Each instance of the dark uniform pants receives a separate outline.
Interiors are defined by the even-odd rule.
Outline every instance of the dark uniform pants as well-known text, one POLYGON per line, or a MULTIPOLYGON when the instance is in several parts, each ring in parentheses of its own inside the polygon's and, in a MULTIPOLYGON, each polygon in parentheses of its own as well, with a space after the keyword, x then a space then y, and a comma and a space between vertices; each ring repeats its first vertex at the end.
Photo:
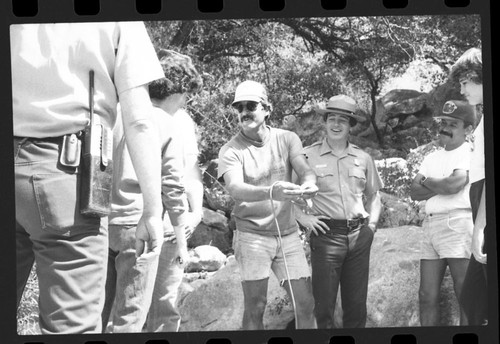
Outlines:
POLYGON ((341 288, 341 298, 343 314, 343 328, 360 328, 365 327, 367 315, 366 305, 368 284, 370 251, 374 233, 368 226, 364 225, 359 228, 346 234, 337 233, 333 227, 327 234, 311 235, 310 243, 311 248, 312 281, 315 304, 315 312, 318 328, 334 328, 334 314, 339 284, 341 288))
MULTIPOLYGON (((464 281, 460 298, 461 303, 470 325, 482 325, 486 323, 488 316, 487 273, 487 266, 476 261, 472 254, 464 281)), ((470 198, 473 215, 473 220, 475 221, 479 205, 484 184, 484 179, 483 179, 472 184, 470 190, 470 198)), ((486 248, 487 234, 488 228, 485 228, 484 235, 485 248, 486 248)))
POLYGON ((19 303, 31 269, 35 260, 39 287, 39 317, 40 327, 43 334, 61 333, 85 333, 102 331, 100 318, 103 304, 108 250, 107 219, 85 217, 79 214, 79 173, 74 169, 63 167, 58 162, 61 138, 38 139, 14 138, 16 226, 17 303, 19 303))

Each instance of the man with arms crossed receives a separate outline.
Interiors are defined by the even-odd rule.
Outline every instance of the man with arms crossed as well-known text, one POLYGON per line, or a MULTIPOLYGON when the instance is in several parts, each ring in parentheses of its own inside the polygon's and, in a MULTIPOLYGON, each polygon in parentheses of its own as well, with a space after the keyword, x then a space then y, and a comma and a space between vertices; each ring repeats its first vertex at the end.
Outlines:
MULTIPOLYGON (((465 141, 466 135, 471 134, 475 120, 475 113, 473 107, 463 101, 449 100, 444 104, 441 114, 437 117, 440 122, 439 134, 440 142, 444 149, 431 153, 425 157, 416 176, 411 184, 411 198, 419 201, 426 200, 425 207, 426 216, 423 223, 424 235, 421 248, 419 301, 420 307, 420 321, 422 326, 439 326, 439 297, 441 283, 447 266, 449 266, 454 284, 455 295, 459 298, 462 290, 462 286, 469 261, 473 225, 469 197, 469 175, 471 146, 465 141)), ((461 306, 460 325, 466 325, 467 321, 461 306)))
POLYGON ((244 298, 243 330, 264 329, 263 317, 266 304, 269 273, 271 268, 289 294, 291 288, 296 302, 297 328, 316 328, 313 312, 314 304, 311 287, 310 272, 299 236, 291 200, 301 195, 311 197, 317 191, 315 173, 310 169, 302 153, 302 143, 295 133, 269 127, 265 122, 272 110, 263 84, 248 80, 240 84, 236 89, 233 107, 237 109, 241 131, 222 147, 219 153, 219 162, 218 177, 223 177, 228 191, 235 200, 234 214, 237 228, 234 239, 235 256, 241 273, 244 298), (298 185, 291 183, 292 169, 298 175, 302 185, 298 185), (286 267, 289 271, 290 285, 288 285, 286 267), (282 247, 279 238, 280 233, 282 237, 282 247), (279 225, 277 229, 274 215, 279 225), (281 254, 284 249, 285 257, 281 254))
POLYGON ((310 235, 312 280, 315 303, 315 311, 318 328, 334 328, 334 314, 339 284, 341 289, 344 328, 356 328, 365 327, 367 314, 366 302, 368 286, 370 250, 380 213, 381 205, 379 189, 383 186, 372 157, 348 141, 351 128, 364 118, 356 114, 356 104, 353 98, 343 95, 338 95, 329 99, 326 109, 316 110, 323 115, 326 134, 324 139, 304 149, 309 164, 316 173, 319 191, 313 200, 313 204, 307 213, 297 208, 297 220, 315 235, 310 235))

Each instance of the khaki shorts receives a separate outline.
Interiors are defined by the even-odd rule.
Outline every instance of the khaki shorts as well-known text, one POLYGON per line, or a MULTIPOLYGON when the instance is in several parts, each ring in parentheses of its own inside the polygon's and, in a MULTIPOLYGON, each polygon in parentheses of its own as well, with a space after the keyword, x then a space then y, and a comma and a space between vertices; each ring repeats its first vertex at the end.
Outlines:
MULTIPOLYGON (((235 257, 239 267, 242 280, 247 281, 261 280, 269 277, 271 269, 281 283, 287 279, 284 259, 278 236, 265 236, 236 230, 234 234, 234 245, 235 257)), ((306 259, 303 247, 297 231, 293 233, 282 237, 286 262, 291 279, 307 278, 311 276, 311 271, 306 259)))
POLYGON ((421 244, 421 259, 467 258, 471 257, 471 246, 473 226, 472 216, 472 212, 467 210, 459 210, 448 213, 432 214, 427 215, 423 223, 424 233, 424 238, 421 244))

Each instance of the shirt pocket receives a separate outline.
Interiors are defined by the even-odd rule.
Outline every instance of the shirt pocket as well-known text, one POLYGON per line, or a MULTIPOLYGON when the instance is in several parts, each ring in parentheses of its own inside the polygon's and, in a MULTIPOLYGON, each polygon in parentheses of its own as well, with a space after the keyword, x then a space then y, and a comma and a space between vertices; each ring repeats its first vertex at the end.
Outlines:
POLYGON ((353 167, 349 168, 348 176, 349 180, 349 186, 352 192, 356 194, 361 194, 365 190, 366 182, 366 177, 365 172, 362 168, 356 167, 353 167))
POLYGON ((317 185, 319 189, 320 193, 322 191, 330 191, 334 190, 334 185, 335 181, 334 179, 335 175, 333 170, 331 167, 325 166, 321 166, 323 167, 317 167, 313 168, 315 173, 317 177, 317 185))

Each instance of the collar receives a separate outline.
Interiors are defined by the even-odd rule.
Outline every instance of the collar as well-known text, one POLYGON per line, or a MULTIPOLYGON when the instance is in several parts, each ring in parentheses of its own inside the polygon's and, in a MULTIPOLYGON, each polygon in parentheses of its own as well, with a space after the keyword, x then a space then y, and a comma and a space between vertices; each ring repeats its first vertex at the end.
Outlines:
MULTIPOLYGON (((319 153, 321 154, 319 155, 323 155, 331 153, 333 155, 335 155, 327 142, 326 136, 322 142, 319 153)), ((357 151, 357 149, 353 148, 356 146, 352 145, 348 140, 347 144, 347 148, 344 152, 340 157, 347 156, 345 155, 357 156, 359 155, 357 151)))

